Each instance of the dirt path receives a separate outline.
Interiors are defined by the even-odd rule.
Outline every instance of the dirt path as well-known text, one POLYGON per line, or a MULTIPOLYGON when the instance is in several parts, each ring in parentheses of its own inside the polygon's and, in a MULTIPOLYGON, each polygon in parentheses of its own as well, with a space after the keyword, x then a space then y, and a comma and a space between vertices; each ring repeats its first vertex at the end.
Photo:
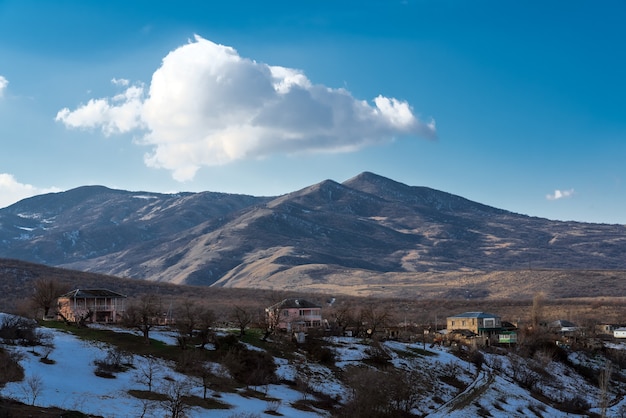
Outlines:
POLYGON ((429 417, 445 416, 452 411, 463 409, 472 403, 476 399, 485 392, 494 381, 496 377, 492 374, 481 370, 473 382, 468 385, 465 389, 452 399, 433 412, 426 416, 429 417))

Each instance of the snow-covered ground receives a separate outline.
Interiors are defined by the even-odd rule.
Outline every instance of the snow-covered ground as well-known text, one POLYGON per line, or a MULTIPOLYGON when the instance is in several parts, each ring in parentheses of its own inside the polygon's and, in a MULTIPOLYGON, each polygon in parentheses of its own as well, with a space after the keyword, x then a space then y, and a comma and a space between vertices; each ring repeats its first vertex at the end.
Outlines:
MULTIPOLYGON (((10 347, 22 352, 24 357, 21 363, 25 370, 26 380, 10 383, 0 390, 1 395, 32 404, 34 394, 27 382, 39 378, 42 384, 34 404, 41 406, 53 406, 108 417, 140 417, 146 410, 146 402, 132 396, 127 391, 131 389, 146 390, 146 386, 137 381, 136 372, 145 367, 149 359, 135 355, 133 359, 134 368, 117 374, 115 379, 102 378, 95 375, 94 361, 105 358, 110 347, 100 343, 90 343, 58 330, 46 330, 53 335, 54 348, 49 357, 55 364, 43 364, 40 356, 32 353, 32 348, 10 347)), ((473 364, 459 359, 446 348, 429 348, 428 356, 417 350, 423 348, 421 344, 410 344, 389 341, 382 344, 392 362, 398 368, 423 370, 435 378, 453 372, 455 378, 468 387, 462 391, 439 380, 432 394, 424 398, 415 413, 434 418, 456 418, 480 416, 487 413, 497 417, 520 417, 533 416, 560 417, 571 416, 539 401, 515 382, 511 374, 513 356, 486 354, 483 368, 477 371, 473 364)), ((285 385, 268 385, 261 388, 269 397, 280 399, 279 405, 233 393, 214 394, 219 401, 231 405, 230 409, 203 409, 197 406, 187 413, 191 417, 234 417, 249 414, 265 416, 263 411, 275 407, 282 416, 297 418, 331 416, 326 411, 306 412, 291 407, 291 403, 301 399, 303 394, 285 385)), ((543 392, 557 398, 570 399, 575 396, 581 397, 592 407, 591 411, 598 412, 599 390, 559 362, 549 361, 542 365, 547 378, 538 383, 543 392)), ((310 378, 309 385, 317 391, 346 400, 349 392, 330 369, 321 365, 303 360, 299 362, 276 358, 277 376, 291 382, 305 367, 310 378)), ((336 357, 335 366, 345 369, 352 365, 362 365, 370 347, 368 342, 353 338, 330 338, 336 357)), ((170 364, 160 360, 155 382, 166 382, 171 380, 192 382, 192 394, 202 396, 202 385, 200 381, 175 372, 170 364)), ((150 336, 170 344, 176 344, 172 333, 166 330, 157 330, 150 336)), ((613 398, 607 416, 618 416, 626 401, 613 398)), ((166 415, 163 407, 156 402, 150 405, 146 417, 160 417, 166 415)), ((570 361, 582 363, 595 360, 576 353, 570 353, 570 361)))
MULTIPOLYGON (((29 390, 27 382, 31 377, 39 377, 42 382, 41 389, 35 401, 35 406, 53 406, 106 417, 141 417, 144 410, 144 402, 128 394, 129 389, 147 389, 135 380, 136 373, 148 359, 140 356, 134 356, 134 368, 116 375, 114 379, 102 378, 95 375, 94 360, 104 359, 109 347, 103 344, 94 344, 83 341, 72 335, 56 330, 49 330, 53 335, 54 349, 49 357, 55 364, 45 364, 40 361, 41 356, 33 354, 31 348, 19 347, 12 348, 23 352, 24 358, 21 363, 25 370, 25 381, 8 383, 0 392, 3 396, 13 398, 31 404, 33 391, 29 390)), ((232 406, 225 410, 211 410, 195 407, 187 414, 191 417, 228 417, 243 413, 255 413, 262 415, 264 410, 268 409, 268 401, 246 397, 231 393, 221 393, 217 399, 232 406)), ((300 393, 285 386, 277 385, 268 385, 266 389, 268 396, 282 400, 277 412, 289 417, 316 417, 321 415, 292 408, 289 403, 302 398, 300 393)), ((154 381, 163 381, 166 376, 178 380, 194 380, 172 370, 172 365, 162 362, 158 375, 154 381)), ((158 403, 154 403, 146 417, 166 416, 165 411, 158 403)), ((202 383, 197 380, 191 393, 202 396, 202 383)))

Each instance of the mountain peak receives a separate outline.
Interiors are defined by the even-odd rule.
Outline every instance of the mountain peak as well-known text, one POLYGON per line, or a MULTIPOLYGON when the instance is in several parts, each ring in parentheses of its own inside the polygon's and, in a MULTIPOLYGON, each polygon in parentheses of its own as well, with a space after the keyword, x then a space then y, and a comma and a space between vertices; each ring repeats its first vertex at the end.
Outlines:
POLYGON ((536 268, 622 268, 626 259, 626 227, 564 223, 520 215, 480 204, 459 196, 426 187, 406 185, 371 172, 364 172, 342 183, 326 180, 276 198, 210 193, 165 195, 115 190, 97 186, 88 186, 29 199, 0 210, 0 256, 129 277, 193 284, 255 283, 259 286, 272 286, 279 280, 297 281, 296 276, 315 283, 337 273, 342 277, 382 274, 401 275, 429 271, 459 271, 527 268, 530 261, 536 268))

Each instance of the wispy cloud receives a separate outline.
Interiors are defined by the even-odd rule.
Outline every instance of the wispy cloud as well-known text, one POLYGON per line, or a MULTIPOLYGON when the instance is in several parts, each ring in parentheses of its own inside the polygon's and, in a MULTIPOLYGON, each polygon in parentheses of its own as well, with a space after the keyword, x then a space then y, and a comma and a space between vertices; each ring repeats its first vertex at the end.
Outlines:
MULTIPOLYGON (((170 52, 153 75, 148 93, 141 84, 128 87, 124 92, 111 98, 93 99, 73 110, 66 108, 58 112, 56 119, 68 127, 100 129, 107 135, 139 129, 143 132, 137 143, 150 148, 144 159, 148 166, 170 170, 174 178, 181 181, 192 180, 199 167, 226 164, 240 159, 261 158, 278 153, 347 152, 389 141, 400 135, 436 138, 435 122, 420 120, 407 102, 380 95, 370 102, 354 98, 350 92, 342 88, 335 89, 312 83, 301 70, 265 64, 240 56, 235 49, 196 36, 194 40, 170 52)), ((114 84, 121 86, 118 80, 114 79, 114 84)))
POLYGON ((574 189, 564 190, 560 190, 556 189, 552 194, 548 194, 546 195, 546 199, 551 200, 557 200, 565 198, 569 198, 573 196, 575 192, 574 193, 574 189))
POLYGON ((4 76, 0 75, 0 98, 3 97, 5 91, 9 83, 7 79, 4 76))
POLYGON ((19 183, 12 174, 0 173, 0 208, 6 207, 23 199, 44 193, 57 192, 62 191, 59 189, 54 187, 50 188, 40 188, 27 184, 19 183))
POLYGON ((130 81, 126 79, 123 79, 113 78, 111 81, 112 84, 119 86, 125 86, 123 87, 130 85, 130 81))

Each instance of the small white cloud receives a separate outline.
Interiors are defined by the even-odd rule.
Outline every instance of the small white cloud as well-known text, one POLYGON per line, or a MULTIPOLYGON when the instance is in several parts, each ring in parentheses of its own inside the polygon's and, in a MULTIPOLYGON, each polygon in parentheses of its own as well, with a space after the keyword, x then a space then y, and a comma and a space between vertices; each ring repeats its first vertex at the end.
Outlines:
MULTIPOLYGON (((55 120, 63 122, 68 128, 100 128, 105 135, 126 133, 135 129, 142 127, 141 116, 141 110, 143 105, 144 87, 140 85, 128 87, 125 91, 111 98, 97 99, 92 99, 86 104, 73 111, 65 108, 57 113, 55 120)), ((117 85, 126 85, 114 79, 113 83, 117 85)))
POLYGON ((128 86, 130 83, 130 81, 126 79, 121 79, 113 78, 111 81, 111 83, 117 86, 128 86))
POLYGON ((7 79, 4 76, 0 75, 0 98, 3 97, 5 91, 9 83, 7 79))
POLYGON ((565 198, 569 198, 573 196, 574 194, 574 189, 564 190, 560 190, 556 189, 552 194, 548 194, 546 195, 546 199, 551 200, 557 200, 565 198))
MULTIPOLYGON (((435 121, 424 122, 417 117, 407 102, 379 95, 371 102, 355 99, 349 91, 313 84, 301 70, 264 64, 240 56, 235 49, 196 36, 194 40, 170 52, 153 75, 147 97, 142 86, 131 86, 123 93, 112 98, 94 99, 72 111, 66 108, 58 112, 56 119, 70 128, 100 128, 105 135, 128 132, 135 129, 143 130, 143 136, 135 142, 150 147, 144 161, 148 166, 170 170, 174 178, 181 181, 191 180, 202 166, 220 165, 247 158, 261 158, 279 153, 346 152, 389 141, 400 135, 436 138, 435 121)), ((114 78, 114 85, 129 86, 114 78)))
POLYGON ((19 183, 12 174, 0 173, 0 208, 6 207, 23 199, 45 193, 58 192, 61 190, 57 188, 40 188, 27 184, 19 183))

